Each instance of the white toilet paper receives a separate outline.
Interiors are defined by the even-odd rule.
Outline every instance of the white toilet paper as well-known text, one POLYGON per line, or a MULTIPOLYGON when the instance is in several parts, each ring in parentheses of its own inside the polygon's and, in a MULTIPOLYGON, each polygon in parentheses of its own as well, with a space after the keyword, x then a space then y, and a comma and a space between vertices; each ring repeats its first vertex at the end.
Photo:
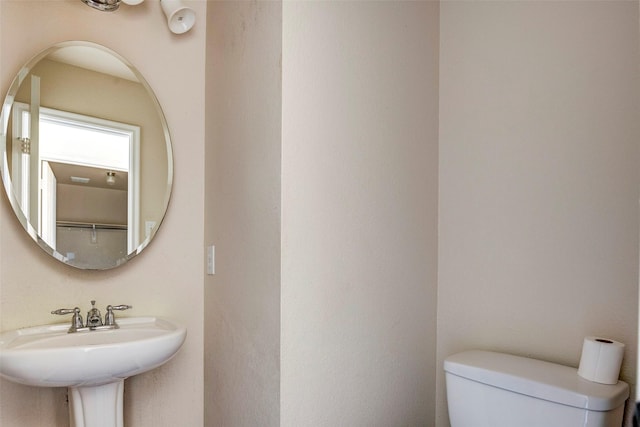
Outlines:
POLYGON ((624 353, 624 344, 613 340, 597 337, 585 337, 578 372, 581 377, 590 381, 605 384, 617 384, 624 353))

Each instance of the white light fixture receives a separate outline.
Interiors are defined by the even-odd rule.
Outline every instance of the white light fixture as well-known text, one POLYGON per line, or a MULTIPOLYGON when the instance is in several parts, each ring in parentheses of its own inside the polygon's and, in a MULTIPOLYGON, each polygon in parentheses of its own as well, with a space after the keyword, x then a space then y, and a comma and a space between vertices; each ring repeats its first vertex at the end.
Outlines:
POLYGON ((90 179, 91 178, 84 177, 70 176, 70 180, 74 183, 85 184, 89 183, 90 179))
POLYGON ((106 183, 111 186, 113 186, 115 183, 116 182, 115 177, 115 172, 111 171, 108 171, 107 174, 106 183))
MULTIPOLYGON (((170 30, 176 34, 182 34, 187 32, 194 26, 196 17, 195 11, 191 8, 187 6, 180 0, 160 0, 160 4, 163 11, 167 18, 167 23, 170 30)), ((80 0, 93 8, 102 11, 116 11, 119 7, 121 3, 131 6, 135 6, 140 4, 145 0, 80 0)))
POLYGON ((169 29, 176 34, 182 34, 190 30, 193 26, 195 22, 195 11, 187 6, 180 0, 160 0, 161 7, 167 18, 169 29))

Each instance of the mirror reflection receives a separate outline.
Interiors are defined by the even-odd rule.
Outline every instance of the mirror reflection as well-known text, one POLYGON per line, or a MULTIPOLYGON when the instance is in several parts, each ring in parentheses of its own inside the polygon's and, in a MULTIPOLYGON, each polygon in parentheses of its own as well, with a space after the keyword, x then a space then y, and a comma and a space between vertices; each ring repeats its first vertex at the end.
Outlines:
POLYGON ((0 148, 3 154, 2 173, 5 189, 14 210, 25 229, 39 245, 57 259, 71 266, 86 269, 106 269, 119 266, 140 252, 153 238, 164 216, 169 201, 172 179, 172 156, 168 130, 158 103, 149 86, 135 69, 115 53, 101 46, 85 42, 67 42, 55 46, 38 55, 21 70, 12 84, 2 109, 3 134, 0 148))

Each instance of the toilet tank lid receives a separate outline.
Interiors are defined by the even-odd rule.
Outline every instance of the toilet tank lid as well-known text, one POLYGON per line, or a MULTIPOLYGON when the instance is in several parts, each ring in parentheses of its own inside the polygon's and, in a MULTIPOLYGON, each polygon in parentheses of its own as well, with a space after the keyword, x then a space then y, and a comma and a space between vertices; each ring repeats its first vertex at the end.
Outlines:
POLYGON ((614 409, 623 404, 629 395, 629 387, 625 382, 619 381, 614 385, 608 385, 591 382, 579 376, 575 368, 535 359, 488 351, 473 350, 455 354, 447 358, 444 363, 444 368, 446 372, 478 382, 526 395, 574 407, 596 411, 606 411, 614 409))

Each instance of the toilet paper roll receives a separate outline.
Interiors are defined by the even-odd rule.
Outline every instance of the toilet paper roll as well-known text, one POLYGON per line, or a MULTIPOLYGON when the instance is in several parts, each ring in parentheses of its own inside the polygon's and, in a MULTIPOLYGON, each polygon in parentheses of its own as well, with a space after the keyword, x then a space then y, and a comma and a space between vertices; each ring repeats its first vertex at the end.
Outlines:
POLYGON ((613 340, 597 337, 585 337, 578 372, 581 377, 590 381, 605 384, 617 384, 624 353, 624 344, 613 340))

